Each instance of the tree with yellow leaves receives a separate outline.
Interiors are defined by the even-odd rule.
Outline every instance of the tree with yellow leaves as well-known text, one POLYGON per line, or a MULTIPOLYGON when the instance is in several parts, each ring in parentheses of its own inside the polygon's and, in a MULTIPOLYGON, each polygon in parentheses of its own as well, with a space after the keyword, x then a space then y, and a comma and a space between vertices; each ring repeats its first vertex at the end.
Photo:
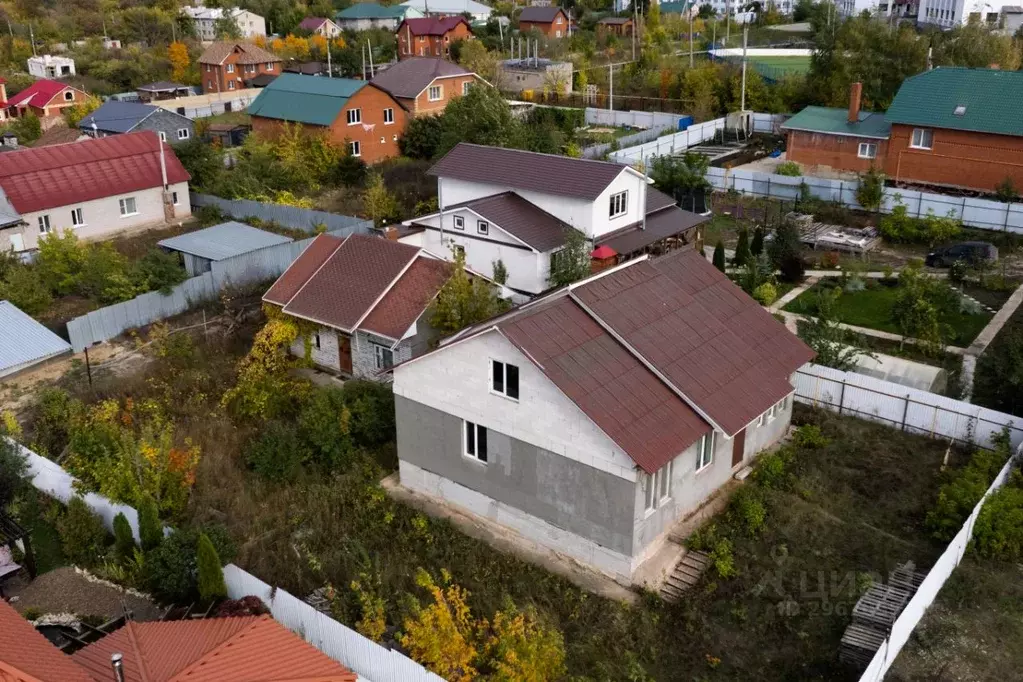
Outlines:
POLYGON ((310 54, 310 44, 308 39, 290 34, 285 37, 283 45, 283 50, 286 56, 290 58, 302 60, 308 59, 310 54))
POLYGON ((262 35, 256 35, 253 39, 253 43, 257 46, 264 49, 267 47, 267 43, 266 36, 262 35))
POLYGON ((87 116, 100 107, 101 103, 99 98, 93 96, 89 96, 79 104, 72 105, 64 110, 64 116, 70 128, 77 128, 80 122, 87 116))
POLYGON ((171 77, 173 81, 180 83, 185 80, 190 63, 190 59, 187 46, 182 41, 175 41, 168 46, 167 56, 172 68, 172 73, 171 77))
POLYGON ((468 594, 464 589, 452 583, 450 574, 442 569, 442 586, 438 586, 428 572, 421 568, 416 573, 416 583, 431 594, 433 603, 419 609, 415 616, 406 620, 401 643, 411 657, 450 682, 466 682, 476 679, 476 669, 471 665, 477 654, 472 644, 476 629, 466 601, 468 594))
POLYGON ((310 48, 320 56, 325 58, 328 44, 327 38, 322 35, 317 33, 310 36, 309 41, 310 48))

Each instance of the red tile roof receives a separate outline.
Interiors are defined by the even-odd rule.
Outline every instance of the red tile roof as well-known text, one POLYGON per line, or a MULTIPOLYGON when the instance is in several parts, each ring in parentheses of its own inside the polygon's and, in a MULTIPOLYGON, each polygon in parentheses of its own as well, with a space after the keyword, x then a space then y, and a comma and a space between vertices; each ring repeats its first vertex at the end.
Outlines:
POLYGON ((111 654, 122 653, 126 682, 267 682, 281 680, 296 682, 355 682, 358 677, 266 615, 191 621, 129 623, 122 628, 74 654, 72 659, 101 680, 111 679, 111 654))
POLYGON ((26 89, 13 96, 7 103, 7 107, 22 105, 29 105, 37 107, 43 107, 54 97, 65 89, 69 88, 78 90, 67 84, 57 81, 45 79, 41 79, 36 81, 26 89))
MULTIPOLYGON (((0 680, 7 682, 94 682, 93 678, 71 658, 57 649, 20 614, 6 602, 0 599, 0 680)), ((109 669, 109 657, 107 663, 109 669)))
POLYGON ((459 16, 457 17, 429 17, 405 19, 398 30, 402 31, 407 27, 410 32, 414 35, 419 35, 442 36, 452 30, 460 23, 465 23, 468 28, 470 26, 464 17, 459 16))
POLYGON ((424 255, 419 248, 380 238, 363 235, 351 235, 338 245, 336 238, 320 237, 285 271, 264 297, 265 301, 282 305, 284 312, 352 333, 356 328, 398 340, 426 308, 450 274, 450 264, 424 255))
MULTIPOLYGON (((0 165, 0 184, 15 209, 23 214, 161 186, 160 141, 155 131, 144 131, 62 145, 14 151, 4 155, 4 163, 0 165)), ((167 174, 168 184, 187 182, 189 176, 169 145, 162 143, 167 174)))

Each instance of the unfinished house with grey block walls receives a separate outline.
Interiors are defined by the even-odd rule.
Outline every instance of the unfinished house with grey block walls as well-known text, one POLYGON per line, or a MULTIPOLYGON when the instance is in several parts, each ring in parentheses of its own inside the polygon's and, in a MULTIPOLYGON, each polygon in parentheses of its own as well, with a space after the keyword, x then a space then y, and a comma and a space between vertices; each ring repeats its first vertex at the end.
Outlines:
MULTIPOLYGON (((317 237, 289 267, 265 294, 262 301, 281 307, 283 313, 316 325, 308 344, 312 362, 317 367, 348 377, 371 379, 391 379, 384 371, 396 364, 426 352, 436 335, 429 323, 426 313, 432 301, 452 272, 452 265, 417 248, 379 237, 356 234, 343 238, 324 234, 317 237)), ((307 338, 300 338, 291 349, 292 354, 302 357, 306 354, 307 338)))
POLYGON ((812 359, 813 352, 697 252, 687 249, 654 260, 641 257, 557 291, 448 338, 435 350, 393 368, 401 484, 406 488, 506 527, 535 547, 560 553, 628 585, 634 582, 645 561, 671 552, 671 530, 715 494, 734 474, 786 433, 791 417, 794 371, 812 359))

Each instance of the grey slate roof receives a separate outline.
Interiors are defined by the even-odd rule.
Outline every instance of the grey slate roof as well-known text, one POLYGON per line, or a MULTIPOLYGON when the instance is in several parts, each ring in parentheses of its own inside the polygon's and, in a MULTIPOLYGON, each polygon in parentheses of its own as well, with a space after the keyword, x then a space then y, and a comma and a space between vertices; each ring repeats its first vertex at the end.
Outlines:
POLYGON ((519 22, 550 23, 563 11, 560 7, 535 7, 531 6, 523 9, 519 17, 519 22))
POLYGON ((503 186, 513 189, 533 191, 594 201, 622 172, 629 170, 627 166, 609 162, 576 158, 511 149, 459 143, 429 169, 427 174, 466 181, 503 186))
POLYGON ((573 228, 513 192, 506 192, 482 198, 445 208, 447 209, 468 208, 538 251, 545 252, 565 245, 567 233, 573 228))
POLYGON ((435 78, 472 74, 472 72, 444 59, 424 57, 414 57, 399 61, 374 77, 370 82, 396 97, 407 98, 414 98, 431 84, 435 78))
POLYGON ((9 302, 5 300, 0 302, 0 377, 16 372, 71 350, 71 345, 9 302))
POLYGON ((96 129, 101 131, 113 133, 124 133, 129 132, 150 115, 160 109, 152 105, 133 102, 123 102, 115 100, 108 100, 96 110, 82 119, 79 124, 79 129, 84 130, 96 129))
POLYGON ((158 245, 163 248, 188 254, 213 261, 219 261, 260 249, 294 241, 288 237, 268 232, 237 222, 231 221, 160 241, 158 245))

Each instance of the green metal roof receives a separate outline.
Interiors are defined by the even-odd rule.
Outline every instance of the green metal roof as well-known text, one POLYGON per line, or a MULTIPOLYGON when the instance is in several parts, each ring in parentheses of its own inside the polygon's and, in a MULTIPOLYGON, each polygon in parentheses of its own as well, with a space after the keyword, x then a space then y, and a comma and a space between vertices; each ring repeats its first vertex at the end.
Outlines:
POLYGON ((338 12, 335 16, 340 19, 373 19, 402 18, 408 8, 400 5, 390 6, 384 6, 376 3, 366 2, 359 2, 338 12))
POLYGON ((881 139, 888 139, 890 132, 890 126, 884 114, 860 111, 858 123, 848 123, 848 110, 844 108, 833 108, 809 106, 788 120, 781 126, 782 130, 800 130, 828 134, 881 139))
POLYGON ((361 80, 309 76, 297 74, 284 73, 263 89, 247 110, 250 115, 301 123, 329 126, 336 120, 350 97, 368 83, 361 80))
POLYGON ((685 1, 662 2, 659 5, 659 10, 662 15, 669 14, 681 14, 688 11, 692 4, 692 0, 683 0, 685 1))
POLYGON ((1019 136, 1023 135, 1023 72, 953 67, 941 67, 912 76, 904 81, 886 114, 887 119, 892 123, 953 129, 1019 136))

